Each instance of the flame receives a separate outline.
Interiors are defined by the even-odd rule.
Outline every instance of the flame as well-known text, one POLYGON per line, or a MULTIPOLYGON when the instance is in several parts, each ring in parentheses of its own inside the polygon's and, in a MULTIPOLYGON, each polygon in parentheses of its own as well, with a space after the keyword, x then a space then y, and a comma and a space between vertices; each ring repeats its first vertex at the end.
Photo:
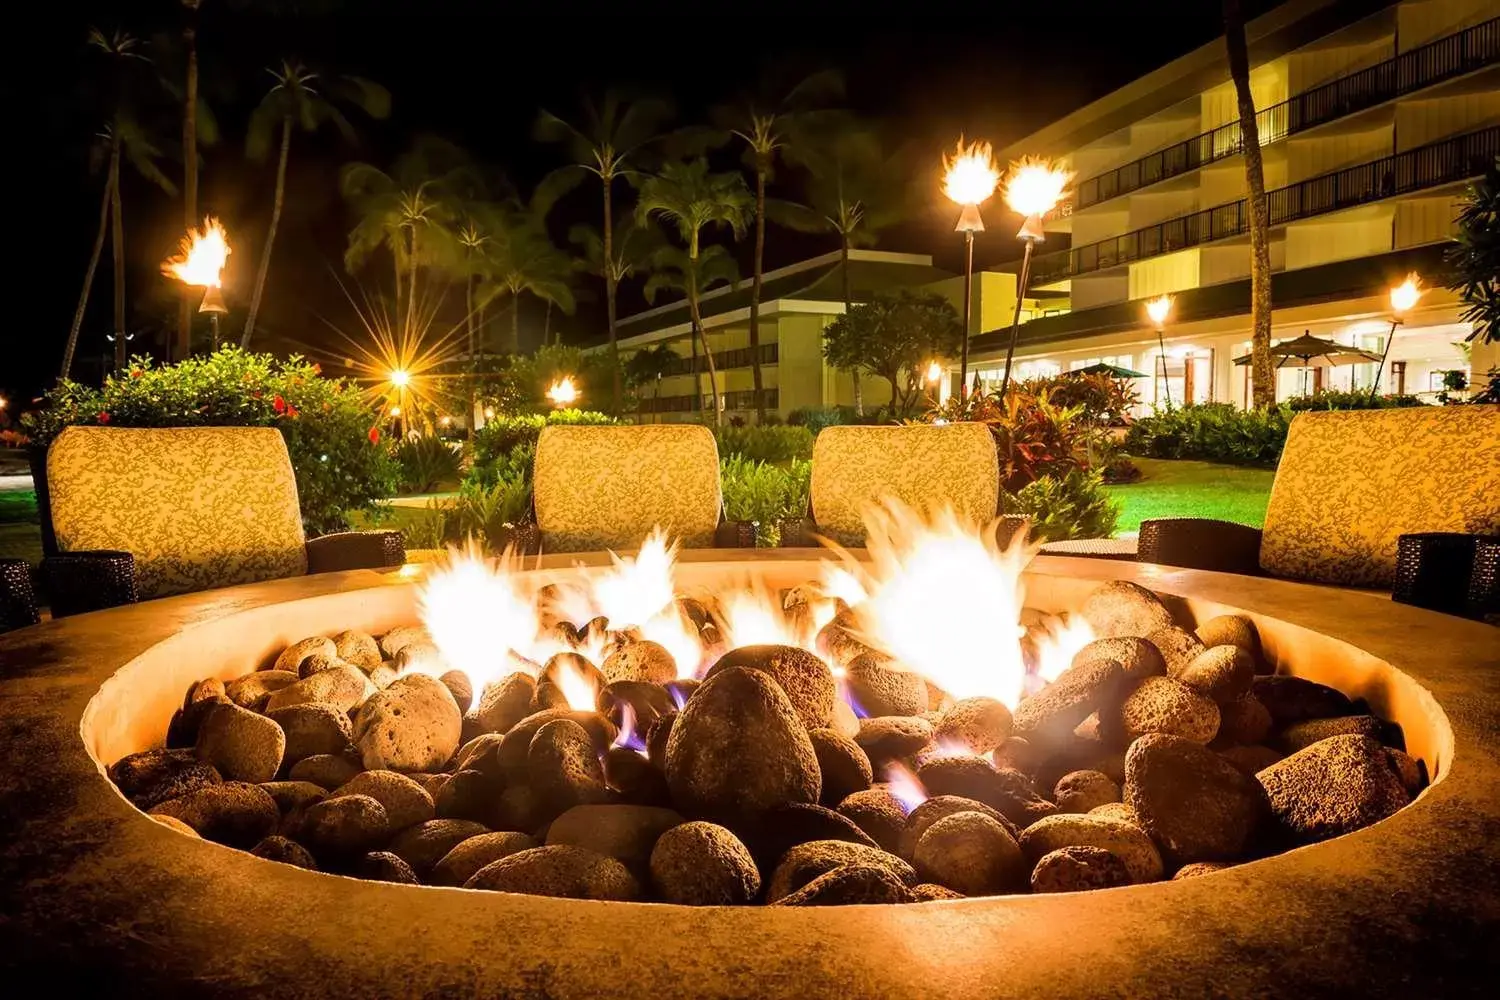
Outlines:
POLYGON ((538 620, 534 608, 534 593, 526 589, 518 575, 519 559, 509 548, 495 563, 484 559, 477 544, 471 540, 463 550, 451 550, 443 564, 427 576, 419 595, 419 614, 448 668, 463 670, 476 692, 517 669, 516 655, 530 660, 537 647, 538 620))
POLYGON ((179 253, 163 262, 163 272, 189 285, 220 288, 222 272, 231 249, 228 244, 226 232, 216 218, 206 216, 203 231, 191 227, 179 246, 179 253))
POLYGON ((993 194, 999 179, 999 174, 994 164, 991 143, 978 141, 966 146, 960 137, 954 155, 944 157, 944 194, 958 205, 979 205, 993 194))
POLYGON ((1014 709, 1024 692, 1025 671, 1020 642, 1023 630, 1018 624, 1024 598, 1020 574, 1032 554, 1019 534, 1006 549, 998 546, 995 532, 961 520, 949 507, 925 517, 898 501, 889 499, 864 511, 872 583, 868 599, 855 608, 860 639, 915 670, 956 699, 978 696, 994 697, 1014 709))
POLYGON ((861 578, 849 566, 831 562, 824 562, 822 569, 820 587, 823 594, 829 598, 841 600, 851 608, 862 604, 868 597, 868 592, 861 578))
POLYGON ((565 376, 551 384, 546 393, 547 398, 557 407, 567 407, 577 401, 579 393, 572 376, 565 376))
POLYGON ((1010 209, 1028 217, 1045 215, 1055 207, 1073 176, 1072 172, 1057 167, 1045 160, 1034 158, 1027 158, 1012 165, 1005 187, 1004 198, 1010 209))
POLYGON ((1148 316, 1155 326, 1159 327, 1163 326, 1172 308, 1174 301, 1173 297, 1169 295, 1163 295, 1146 303, 1145 308, 1148 316))
POLYGON ((674 574, 678 545, 669 541, 665 531, 658 527, 648 535, 635 557, 621 557, 612 553, 612 569, 591 578, 591 601, 596 614, 608 617, 611 629, 642 627, 675 601, 676 591, 674 574))
POLYGON ((673 604, 664 609, 641 626, 642 638, 659 643, 671 653, 676 665, 678 679, 695 679, 703 667, 703 643, 691 620, 673 604))
POLYGON ((927 381, 935 383, 941 381, 943 374, 943 366, 937 361, 931 361, 927 369, 926 376, 927 381))
POLYGON ((1399 315, 1408 311, 1414 307, 1426 290, 1421 288, 1421 278, 1414 272, 1410 272, 1402 284, 1394 287, 1390 290, 1390 302, 1393 311, 1399 315))
POLYGON ((1094 630, 1082 616, 1077 614, 1051 619, 1047 622, 1045 634, 1034 637, 1038 656, 1036 673, 1043 681, 1050 683, 1069 667, 1078 651, 1096 638, 1094 630))
POLYGON ((637 731, 637 722, 635 713, 630 703, 622 700, 618 703, 620 710, 620 720, 618 734, 613 742, 612 746, 633 750, 644 756, 647 750, 643 735, 637 731))
POLYGON ((562 693, 570 708, 576 711, 592 712, 597 709, 598 693, 594 686, 582 672, 574 667, 570 657, 563 656, 548 664, 552 667, 552 676, 558 688, 562 693))
POLYGON ((885 776, 890 792, 903 807, 908 814, 927 800, 929 796, 924 786, 912 771, 897 761, 888 765, 885 776))

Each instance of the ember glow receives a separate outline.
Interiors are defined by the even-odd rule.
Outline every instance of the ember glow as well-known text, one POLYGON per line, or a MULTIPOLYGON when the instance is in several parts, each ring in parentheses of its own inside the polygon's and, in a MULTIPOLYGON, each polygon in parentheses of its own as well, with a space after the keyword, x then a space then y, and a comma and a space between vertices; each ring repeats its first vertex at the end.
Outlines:
POLYGON ((999 174, 994 164, 991 143, 977 141, 966 146, 961 138, 954 154, 944 159, 944 194, 958 205, 979 205, 993 194, 999 179, 999 174))
POLYGON ((1043 216, 1055 208, 1072 178, 1073 174, 1040 159, 1025 159, 1013 165, 1005 185, 1004 199, 1010 208, 1026 217, 1043 216))
POLYGON ((190 229, 179 245, 179 253, 164 262, 162 272, 189 285, 213 288, 221 287, 222 271, 231 252, 223 226, 214 217, 206 217, 202 230, 190 229))

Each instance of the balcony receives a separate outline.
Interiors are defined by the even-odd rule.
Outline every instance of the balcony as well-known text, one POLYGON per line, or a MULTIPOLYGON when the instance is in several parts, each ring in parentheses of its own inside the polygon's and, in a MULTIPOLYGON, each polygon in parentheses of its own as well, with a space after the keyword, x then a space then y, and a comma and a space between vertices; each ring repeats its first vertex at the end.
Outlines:
MULTIPOLYGON (((1500 125, 1443 140, 1377 160, 1319 176, 1266 193, 1271 227, 1371 202, 1479 177, 1500 154, 1500 125)), ((1242 199, 1123 234, 1118 237, 1034 258, 1030 288, 1248 233, 1248 200, 1242 199)))
MULTIPOLYGON (((1394 58, 1304 92, 1256 113, 1259 138, 1262 146, 1473 71, 1500 60, 1500 18, 1495 18, 1419 47, 1394 58)), ((1089 207, 1238 154, 1244 148, 1238 120, 1148 155, 1113 170, 1080 182, 1073 203, 1075 210, 1089 207)))
MULTIPOLYGON (((640 409, 642 413, 685 413, 695 411, 695 397, 691 394, 681 394, 656 398, 647 397, 640 399, 640 409)), ((738 390, 723 393, 724 410, 729 411, 749 411, 755 409, 754 390, 738 390)), ((767 388, 763 390, 767 410, 776 410, 779 405, 779 390, 775 388, 767 388)), ((709 405, 705 404, 704 409, 709 411, 709 405)))
MULTIPOLYGON (((752 349, 748 347, 714 352, 715 369, 721 371, 739 368, 746 368, 752 366, 752 349)), ((664 376, 689 375, 694 373, 695 360, 691 355, 674 360, 663 372, 664 376)), ((759 346, 761 365, 778 363, 779 353, 779 343, 767 343, 759 346)), ((699 371, 707 371, 706 361, 700 356, 696 360, 699 371)))

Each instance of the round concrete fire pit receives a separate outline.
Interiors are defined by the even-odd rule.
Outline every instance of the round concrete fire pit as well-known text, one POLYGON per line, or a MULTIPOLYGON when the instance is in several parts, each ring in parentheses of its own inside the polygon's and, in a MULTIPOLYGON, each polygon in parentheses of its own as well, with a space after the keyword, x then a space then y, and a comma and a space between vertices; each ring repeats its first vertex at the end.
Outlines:
MULTIPOLYGON (((1500 634, 1490 628, 1397 605, 1378 597, 1282 582, 1109 562, 1043 557, 1026 576, 1029 606, 1069 608, 1101 579, 1129 578, 1176 600, 1186 619, 1240 610, 1256 618, 1268 654, 1283 670, 1339 687, 1403 727, 1409 752, 1424 759, 1434 781, 1409 808, 1357 833, 1204 877, 1088 893, 999 897, 885 907, 705 908, 581 901, 368 882, 300 870, 179 834, 137 812, 105 778, 103 763, 158 743, 189 681, 245 673, 288 643, 330 626, 378 631, 414 620, 412 578, 364 571, 303 578, 160 601, 59 622, 0 638, 0 968, 55 995, 307 997, 768 997, 1305 996, 1342 994, 1414 997, 1492 993, 1500 941, 1500 634)), ((685 584, 753 573, 775 588, 807 579, 810 556, 789 550, 771 553, 687 553, 679 570, 685 584)))

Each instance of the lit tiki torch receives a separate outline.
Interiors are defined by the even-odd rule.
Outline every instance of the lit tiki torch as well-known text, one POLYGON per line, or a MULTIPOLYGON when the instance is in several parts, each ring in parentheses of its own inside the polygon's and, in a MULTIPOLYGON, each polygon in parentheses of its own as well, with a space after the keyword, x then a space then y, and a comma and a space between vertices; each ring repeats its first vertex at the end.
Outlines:
POLYGON ((1391 288, 1389 294, 1392 316, 1391 330, 1386 340, 1371 389, 1370 398, 1373 403, 1378 395, 1380 382, 1398 325, 1402 324, 1407 313, 1415 307, 1426 290, 1421 287, 1421 278, 1414 272, 1410 272, 1404 282, 1391 288))
POLYGON ((176 278, 186 284, 205 287, 205 294, 198 311, 210 315, 213 335, 213 348, 216 352, 220 343, 219 317, 228 312, 221 290, 222 271, 231 250, 227 242, 227 234, 216 218, 206 216, 203 230, 190 229, 179 245, 179 253, 163 263, 163 273, 176 278))
POLYGON ((572 376, 564 376, 552 383, 546 392, 546 396, 557 409, 566 408, 574 404, 580 396, 572 376))
POLYGON ((1056 207, 1074 174, 1042 160, 1028 158, 1013 165, 1006 181, 1004 195, 1007 205, 1025 218, 1016 236, 1025 243, 1023 259, 1016 290, 1016 304, 1000 394, 1003 399, 1008 389, 1019 328, 1022 305, 1027 287, 1034 244, 1045 241, 1042 219, 1056 207))
POLYGON ((967 372, 972 302, 972 276, 974 233, 985 231, 978 207, 993 194, 999 179, 992 157, 992 146, 987 142, 975 142, 966 147, 961 137, 953 156, 944 158, 944 194, 962 208, 955 230, 964 233, 966 252, 963 293, 963 315, 964 331, 960 359, 960 384, 963 395, 968 397, 967 372))

